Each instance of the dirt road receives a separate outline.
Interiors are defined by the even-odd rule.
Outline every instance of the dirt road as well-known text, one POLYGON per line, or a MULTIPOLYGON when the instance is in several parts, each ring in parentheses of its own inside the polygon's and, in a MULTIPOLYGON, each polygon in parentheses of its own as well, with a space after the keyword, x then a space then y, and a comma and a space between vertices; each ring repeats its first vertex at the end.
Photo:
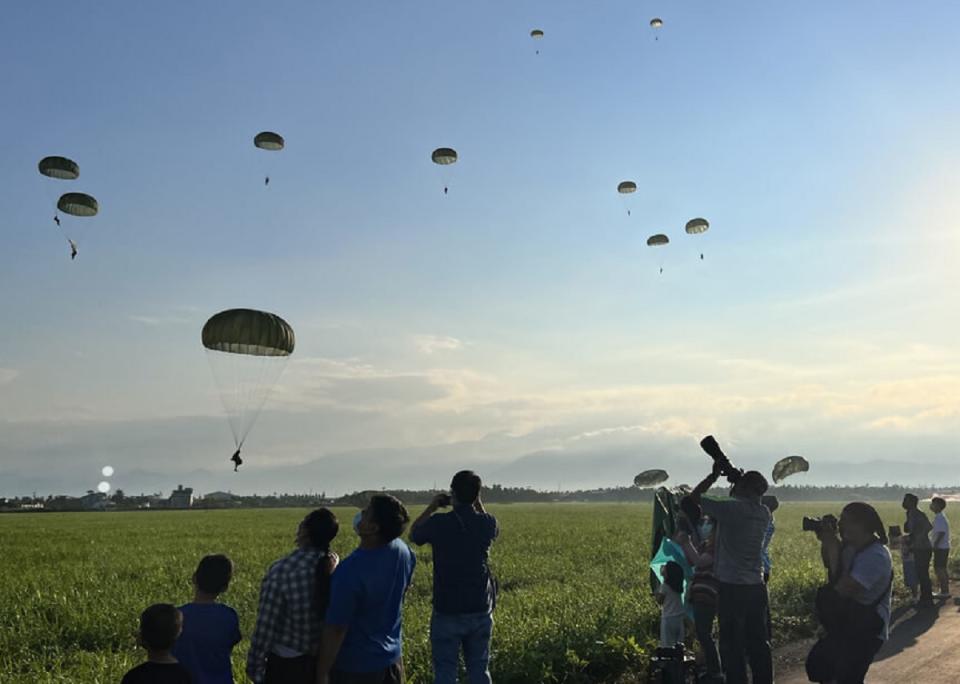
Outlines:
MULTIPOLYGON (((871 667, 865 680, 866 684, 952 684, 960 682, 960 608, 951 600, 941 601, 938 610, 918 612, 911 608, 897 609, 889 641, 883 647, 871 667)), ((780 671, 776 679, 778 684, 806 684, 808 680, 801 665, 788 671, 780 671)), ((957 596, 957 586, 952 593, 957 596)))

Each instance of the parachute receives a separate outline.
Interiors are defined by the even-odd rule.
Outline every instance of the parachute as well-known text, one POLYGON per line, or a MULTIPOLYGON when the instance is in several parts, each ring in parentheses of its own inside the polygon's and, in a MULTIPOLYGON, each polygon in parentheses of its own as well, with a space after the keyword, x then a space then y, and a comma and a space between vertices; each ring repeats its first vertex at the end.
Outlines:
POLYGON ((772 476, 774 483, 778 483, 788 477, 797 473, 809 471, 809 464, 807 460, 800 456, 794 455, 783 458, 774 465, 772 476))
POLYGON ((53 156, 42 158, 38 165, 39 172, 44 176, 60 180, 76 180, 79 176, 79 167, 77 163, 65 157, 53 156))
POLYGON ((269 151, 279 151, 284 149, 285 142, 282 136, 274 132, 266 131, 257 134, 254 139, 254 144, 257 148, 269 151))
POLYGON ((646 244, 651 247, 655 247, 662 246, 669 244, 669 239, 666 235, 662 234, 656 234, 648 237, 646 244))
POLYGON ((639 473, 634 479, 634 486, 641 488, 656 486, 666 481, 669 477, 668 473, 664 470, 660 469, 651 469, 639 473))
POLYGON ((456 162, 458 158, 456 150, 449 148, 437 148, 432 153, 431 158, 434 163, 443 166, 452 164, 456 162))
POLYGON ((663 22, 661 18, 657 17, 651 19, 649 23, 650 27, 654 29, 658 29, 663 26, 663 22))
MULTIPOLYGON (((439 166, 443 167, 447 167, 457 162, 458 158, 458 153, 452 148, 437 148, 432 152, 431 157, 432 161, 439 166)), ((443 168, 441 175, 444 183, 444 194, 448 194, 450 172, 445 168, 443 168)))
POLYGON ((617 191, 621 194, 629 194, 634 192, 637 190, 637 186, 635 182, 631 181, 623 181, 618 184, 617 191))
POLYGON ((241 447, 295 347, 295 332, 288 323, 275 314, 249 309, 229 309, 212 316, 202 329, 202 344, 206 349, 212 372, 217 383, 238 451, 241 447))
POLYGON ((704 233, 709 229, 710 224, 706 219, 700 218, 694 218, 687 222, 685 226, 685 232, 690 235, 696 235, 704 233))
POLYGON ((66 193, 61 196, 57 203, 57 208, 66 214, 78 217, 91 217, 97 215, 99 208, 97 200, 92 196, 82 193, 66 193))
POLYGON ((530 35, 533 39, 541 39, 544 37, 544 33, 542 30, 538 29, 533 29, 535 30, 531 30, 530 35))

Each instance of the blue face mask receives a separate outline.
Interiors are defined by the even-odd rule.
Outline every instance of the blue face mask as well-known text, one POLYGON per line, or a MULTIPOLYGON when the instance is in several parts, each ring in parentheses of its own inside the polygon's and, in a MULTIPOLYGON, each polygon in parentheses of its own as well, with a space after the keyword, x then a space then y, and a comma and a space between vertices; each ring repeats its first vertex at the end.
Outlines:
POLYGON ((702 539, 708 539, 713 532, 714 527, 712 523, 704 523, 699 526, 699 533, 702 539))
POLYGON ((353 519, 353 528, 355 533, 359 536, 360 532, 359 533, 359 528, 362 518, 363 511, 361 510, 356 513, 353 519))

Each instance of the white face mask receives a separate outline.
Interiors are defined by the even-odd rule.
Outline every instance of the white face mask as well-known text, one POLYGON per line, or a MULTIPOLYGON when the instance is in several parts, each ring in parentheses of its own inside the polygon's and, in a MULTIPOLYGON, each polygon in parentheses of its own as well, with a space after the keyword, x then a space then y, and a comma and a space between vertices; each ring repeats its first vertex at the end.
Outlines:
POLYGON ((712 523, 704 523, 699 526, 699 532, 702 539, 707 539, 713 532, 714 527, 712 523))
POLYGON ((353 528, 355 533, 359 536, 360 534, 359 528, 362 518, 363 511, 361 510, 356 513, 353 519, 353 528))

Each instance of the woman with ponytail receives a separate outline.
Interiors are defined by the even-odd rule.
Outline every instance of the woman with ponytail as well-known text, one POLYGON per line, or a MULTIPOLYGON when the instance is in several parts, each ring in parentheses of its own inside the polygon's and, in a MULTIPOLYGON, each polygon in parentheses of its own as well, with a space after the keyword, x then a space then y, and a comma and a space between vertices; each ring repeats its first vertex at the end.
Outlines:
POLYGON ((316 672, 316 660, 326 608, 329 603, 331 576, 339 561, 337 555, 331 551, 330 544, 337 534, 339 526, 335 515, 325 507, 310 512, 299 524, 296 536, 296 550, 272 564, 262 582, 257 620, 248 655, 247 673, 256 684, 314 684, 316 672))
POLYGON ((815 644, 807 658, 807 672, 811 681, 844 684, 861 684, 876 654, 888 636, 891 610, 891 595, 893 569, 885 527, 876 509, 864 502, 853 502, 844 507, 837 526, 825 518, 817 534, 822 544, 821 554, 828 572, 829 584, 817 591, 817 616, 827 634, 815 644))

